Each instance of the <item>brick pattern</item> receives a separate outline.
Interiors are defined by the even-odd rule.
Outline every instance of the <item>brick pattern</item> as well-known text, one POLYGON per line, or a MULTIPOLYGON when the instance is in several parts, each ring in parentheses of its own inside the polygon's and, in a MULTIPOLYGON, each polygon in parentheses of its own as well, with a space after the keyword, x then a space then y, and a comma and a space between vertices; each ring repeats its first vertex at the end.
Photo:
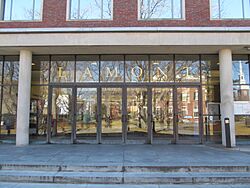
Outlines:
POLYGON ((67 0, 44 0, 43 11, 43 20, 39 22, 0 22, 0 28, 36 28, 59 27, 81 27, 85 28, 92 27, 239 27, 243 27, 250 26, 250 20, 210 20, 209 0, 186 0, 185 5, 185 20, 156 20, 152 21, 138 20, 138 11, 137 4, 138 0, 113 0, 113 20, 104 20, 102 21, 98 20, 92 21, 88 20, 78 21, 67 21, 66 18, 67 13, 66 10, 67 4, 67 0))

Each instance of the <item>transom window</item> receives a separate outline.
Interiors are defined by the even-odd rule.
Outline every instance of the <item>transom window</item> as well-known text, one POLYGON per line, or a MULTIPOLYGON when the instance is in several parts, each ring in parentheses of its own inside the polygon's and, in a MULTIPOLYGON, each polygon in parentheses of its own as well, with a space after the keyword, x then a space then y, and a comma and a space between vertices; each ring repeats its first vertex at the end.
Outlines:
POLYGON ((250 17, 250 0, 211 0, 210 6, 211 10, 211 18, 214 19, 249 19, 250 17))
POLYGON ((0 19, 3 20, 25 20, 41 20, 42 18, 42 6, 43 0, 0 0, 0 19))
POLYGON ((70 10, 69 17, 70 20, 82 20, 80 19, 87 20, 96 20, 94 19, 108 20, 112 19, 112 0, 70 0, 69 3, 70 10))
POLYGON ((182 19, 183 17, 183 9, 182 11, 183 4, 183 0, 139 0, 139 18, 143 20, 152 19, 182 19))

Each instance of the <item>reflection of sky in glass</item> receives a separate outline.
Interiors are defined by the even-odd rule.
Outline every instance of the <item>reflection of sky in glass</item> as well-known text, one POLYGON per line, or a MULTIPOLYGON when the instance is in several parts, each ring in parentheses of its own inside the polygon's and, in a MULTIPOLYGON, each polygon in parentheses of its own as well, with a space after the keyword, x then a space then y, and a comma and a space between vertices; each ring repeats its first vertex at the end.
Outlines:
POLYGON ((248 0, 212 0, 211 3, 212 14, 212 18, 219 19, 221 18, 224 19, 250 18, 250 1, 248 0))
POLYGON ((42 4, 42 0, 6 0, 5 5, 5 9, 4 20, 37 20, 41 19, 41 12, 42 4))

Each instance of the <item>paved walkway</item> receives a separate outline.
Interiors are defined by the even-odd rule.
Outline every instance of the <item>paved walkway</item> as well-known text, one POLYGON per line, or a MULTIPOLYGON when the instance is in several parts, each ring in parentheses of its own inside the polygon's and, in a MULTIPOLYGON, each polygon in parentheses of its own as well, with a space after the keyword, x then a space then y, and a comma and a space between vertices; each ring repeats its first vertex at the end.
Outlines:
POLYGON ((234 166, 232 165, 249 166, 250 164, 250 147, 245 145, 243 149, 239 148, 227 149, 220 146, 216 147, 212 146, 198 145, 56 145, 58 144, 50 145, 31 145, 24 147, 17 147, 14 145, 8 145, 2 144, 0 147, 0 164, 36 164, 81 165, 132 165, 169 166, 185 166, 189 165, 208 166, 212 165, 214 166, 219 165, 221 166, 226 165, 234 166))

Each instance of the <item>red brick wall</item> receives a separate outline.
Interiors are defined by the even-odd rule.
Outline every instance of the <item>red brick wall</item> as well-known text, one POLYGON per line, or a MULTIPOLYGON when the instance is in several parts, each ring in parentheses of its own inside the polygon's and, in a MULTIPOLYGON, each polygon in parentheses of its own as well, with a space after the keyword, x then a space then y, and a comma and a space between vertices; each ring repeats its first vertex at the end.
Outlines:
POLYGON ((142 21, 138 20, 137 15, 137 4, 138 0, 113 0, 114 3, 113 20, 107 21, 66 21, 66 12, 67 0, 44 0, 43 16, 43 20, 40 22, 0 22, 0 28, 21 28, 28 27, 26 28, 59 27, 124 27, 190 27, 194 26, 199 27, 207 26, 216 27, 221 27, 250 26, 250 20, 210 20, 209 0, 186 0, 185 16, 185 20, 171 20, 149 21, 142 21))

